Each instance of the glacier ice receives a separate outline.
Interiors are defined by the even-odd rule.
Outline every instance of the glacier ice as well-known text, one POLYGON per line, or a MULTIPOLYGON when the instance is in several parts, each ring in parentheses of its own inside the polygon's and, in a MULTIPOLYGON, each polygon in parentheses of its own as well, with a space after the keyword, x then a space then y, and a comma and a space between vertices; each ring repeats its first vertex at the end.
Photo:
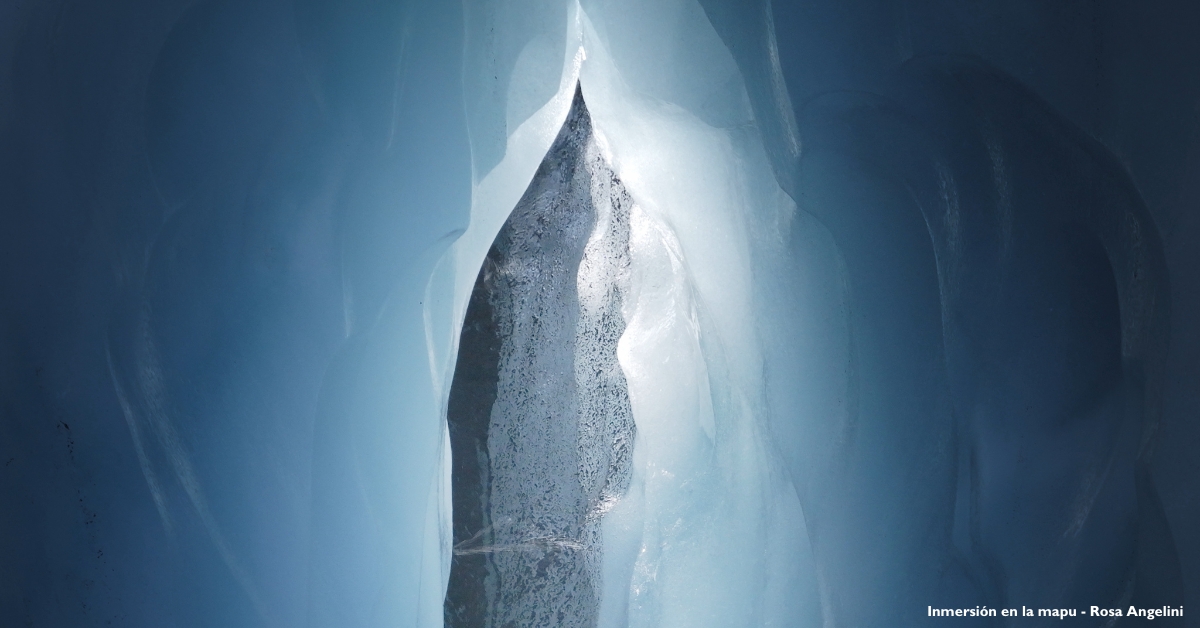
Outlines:
POLYGON ((578 0, 131 2, 104 5, 34 0, 0 10, 0 503, 0 622, 6 625, 285 626, 499 625, 698 626, 922 625, 925 605, 1164 606, 1195 598, 1194 408, 1195 186, 1186 183, 1195 126, 1194 18, 1176 4, 1078 3, 1049 10, 1030 0, 952 6, 883 0, 578 0), (556 140, 576 128, 585 101, 592 127, 579 152, 588 177, 556 179, 556 140), (529 249, 538 214, 561 226, 529 249), (466 425, 478 455, 460 453, 466 425))
MULTIPOLYGON (((789 624, 820 621, 816 581, 796 491, 768 435, 768 392, 762 386, 762 329, 744 322, 756 319, 776 290, 784 243, 778 229, 792 224, 795 209, 772 182, 761 146, 739 126, 748 119, 747 103, 729 58, 711 30, 679 33, 682 43, 644 33, 643 42, 668 42, 668 51, 682 59, 694 54, 724 64, 726 74, 713 77, 709 63, 669 73, 680 85, 659 94, 700 108, 699 115, 629 88, 587 10, 573 8, 569 43, 554 116, 536 115, 513 132, 505 159, 477 185, 473 225, 455 245, 458 309, 472 268, 479 269, 462 339, 456 382, 480 382, 479 364, 499 359, 494 405, 471 398, 474 460, 465 462, 470 495, 472 529, 455 529, 461 540, 455 555, 464 577, 453 576, 446 609, 452 625, 503 624, 508 612, 528 620, 555 611, 564 625, 636 626, 789 624), (570 358, 570 337, 546 303, 524 315, 535 326, 520 332, 500 309, 517 307, 500 287, 488 287, 491 327, 482 334, 480 287, 511 285, 509 266, 544 278, 533 297, 552 299, 552 269, 569 279, 579 258, 579 305, 558 303, 559 310, 586 312, 589 259, 581 250, 526 226, 534 199, 543 206, 539 227, 549 232, 566 225, 558 213, 572 208, 587 217, 592 210, 576 191, 556 173, 577 118, 571 113, 556 140, 521 201, 507 168, 531 170, 540 147, 561 117, 577 78, 596 128, 587 148, 593 179, 608 180, 606 162, 629 190, 620 223, 628 232, 628 262, 610 262, 610 277, 628 276, 627 296, 620 299, 623 331, 617 351, 636 430, 628 478, 602 491, 566 443, 586 428, 586 414, 569 403, 584 380, 560 364, 557 375, 547 375, 548 364, 570 358), (557 264, 507 261, 515 236, 521 234, 557 264), (553 573, 559 560, 572 565, 568 582, 553 573), (603 539, 592 540, 584 525, 601 521, 603 539), (480 262, 480 250, 497 232, 493 252, 480 262), (528 561, 538 562, 541 578, 530 581, 528 561), (532 347, 511 358, 505 343, 532 347), (551 413, 542 399, 553 391, 559 396, 551 413), (549 418, 568 431, 554 437, 549 418), (557 439, 560 454, 545 453, 557 439)), ((659 23, 690 28, 705 24, 698 5, 685 3, 665 9, 676 18, 659 23)), ((609 401, 606 412, 620 414, 620 404, 609 401)), ((662 79, 635 72, 637 81, 662 79)), ((575 362, 577 369, 582 347, 576 339, 575 362)), ((802 223, 819 238, 818 225, 802 223)))

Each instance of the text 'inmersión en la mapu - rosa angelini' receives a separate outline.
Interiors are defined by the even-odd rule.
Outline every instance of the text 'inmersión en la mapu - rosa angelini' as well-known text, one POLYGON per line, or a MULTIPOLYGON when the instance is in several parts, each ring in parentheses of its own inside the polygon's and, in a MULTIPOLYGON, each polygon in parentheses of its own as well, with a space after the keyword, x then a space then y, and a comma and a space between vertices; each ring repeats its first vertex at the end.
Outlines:
POLYGON ((1092 606, 1088 610, 1064 609, 1028 608, 1023 606, 1019 609, 1013 608, 997 609, 984 606, 950 609, 945 608, 935 609, 930 606, 926 608, 929 617, 993 617, 997 615, 1007 617, 1047 617, 1063 619, 1069 617, 1140 617, 1150 620, 1161 617, 1183 617, 1183 606, 1175 607, 1165 606, 1157 608, 1139 608, 1131 605, 1124 611, 1119 608, 1109 609, 1092 606))

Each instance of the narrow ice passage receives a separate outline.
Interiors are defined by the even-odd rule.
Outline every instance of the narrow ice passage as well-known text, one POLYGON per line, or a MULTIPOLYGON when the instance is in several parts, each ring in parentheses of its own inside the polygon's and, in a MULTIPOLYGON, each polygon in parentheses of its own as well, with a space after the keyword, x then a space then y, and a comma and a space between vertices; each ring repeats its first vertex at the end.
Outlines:
MULTIPOLYGON (((599 628, 926 627, 930 608, 1158 609, 1200 604, 1200 108, 1200 2, 804 0, 121 1, 21 0, 0 8, 0 626, 355 628, 584 625, 599 628)), ((1177 628, 1192 620, 1159 616, 1152 628, 1177 628)))
MULTIPOLYGON (((841 286, 827 277, 834 251, 825 231, 779 190, 731 58, 705 21, 706 39, 687 44, 697 53, 685 74, 723 79, 692 83, 669 80, 628 65, 629 41, 597 31, 593 15, 576 5, 570 10, 557 87, 520 95, 536 77, 518 63, 508 95, 509 109, 551 96, 532 116, 509 110, 505 157, 476 176, 470 225, 435 271, 425 302, 432 368, 443 374, 451 457, 446 495, 452 503, 443 542, 446 626, 596 626, 602 628, 700 626, 814 626, 822 624, 820 591, 799 492, 771 433, 774 417, 794 412, 839 430, 841 410, 811 402, 845 386, 837 360, 800 386, 790 385, 798 364, 816 364, 812 352, 839 356, 841 350, 805 340, 844 335, 815 318, 797 330, 791 310, 838 311, 841 286), (698 90, 707 93, 701 117, 693 112, 698 90), (451 339, 454 354, 443 353, 437 338, 451 339), (657 97, 646 97, 646 81, 655 83, 657 97), (797 263, 791 246, 805 251, 797 263)), ((492 130, 472 135, 486 142, 492 130)))
MULTIPOLYGON (((799 497, 770 440, 761 333, 776 332, 753 324, 775 277, 782 241, 774 234, 781 224, 813 232, 813 224, 792 220, 795 209, 772 183, 762 151, 726 130, 629 95, 617 76, 615 64, 581 12, 579 36, 594 42, 563 71, 572 78, 565 119, 528 184, 478 264, 464 313, 446 411, 452 454, 453 550, 444 608, 447 627, 520 625, 621 627, 815 625, 821 622, 817 586, 799 497)), ((517 178, 503 163, 480 184, 476 202, 497 204, 498 173, 517 178)), ((462 239, 456 264, 472 264, 467 246, 484 246, 478 231, 462 239)))

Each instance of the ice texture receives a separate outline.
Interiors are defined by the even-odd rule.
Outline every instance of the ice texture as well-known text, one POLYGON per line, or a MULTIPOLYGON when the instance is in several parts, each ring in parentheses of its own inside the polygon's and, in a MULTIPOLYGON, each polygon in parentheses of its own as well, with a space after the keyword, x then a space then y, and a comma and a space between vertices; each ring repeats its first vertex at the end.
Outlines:
POLYGON ((1193 3, 845 0, 153 1, 88 3, 35 0, 0 5, 0 625, 438 627, 457 598, 481 602, 461 625, 526 621, 606 626, 921 626, 925 607, 1200 604, 1198 372, 1197 119, 1200 8, 1193 3), (540 167, 570 118, 578 86, 593 122, 582 150, 594 214, 554 214, 568 225, 542 257, 505 225, 529 218, 528 189, 582 199, 584 179, 540 177, 540 167), (557 278, 540 297, 512 263, 487 295, 475 289, 502 229, 508 252, 557 278), (540 430, 526 407, 575 415, 540 430), (533 556, 549 557, 546 579, 526 570, 533 556), (451 451, 466 425, 475 450, 451 451), (532 311, 559 340, 533 333, 532 311), (480 576, 450 581, 464 564, 480 576))
POLYGON ((606 518, 606 587, 601 626, 646 626, 810 624, 819 620, 818 589, 797 494, 769 434, 771 410, 764 378, 764 345, 772 336, 760 323, 769 298, 779 295, 783 244, 780 228, 793 223, 795 208, 774 183, 759 141, 741 126, 748 116, 744 91, 736 77, 721 82, 703 78, 709 72, 731 67, 729 58, 695 3, 676 3, 647 7, 619 4, 584 10, 584 47, 588 56, 580 75, 599 130, 635 202, 631 243, 633 283, 629 325, 619 353, 628 379, 638 435, 634 453, 634 477, 629 496, 606 518), (631 61, 644 53, 676 59, 669 78, 665 68, 646 68, 631 61), (687 110, 702 103, 719 118, 687 110))
MULTIPOLYGON (((899 21, 875 21, 882 3, 745 3, 705 0, 705 8, 738 62, 777 180, 804 212, 821 221, 836 248, 845 295, 846 354, 848 381, 845 431, 780 421, 774 431, 799 483, 823 589, 822 616, 836 625, 917 625, 925 618, 903 601, 923 598, 937 605, 1086 605, 1085 599, 1182 601, 1184 589, 1176 551, 1150 470, 1159 420, 1169 303, 1166 267, 1154 220, 1120 159, 1093 138, 1093 110, 1073 101, 1081 92, 1044 82, 1046 77, 1009 53, 974 56, 989 45, 908 28, 910 4, 899 21)), ((926 29, 939 17, 920 15, 926 29)))

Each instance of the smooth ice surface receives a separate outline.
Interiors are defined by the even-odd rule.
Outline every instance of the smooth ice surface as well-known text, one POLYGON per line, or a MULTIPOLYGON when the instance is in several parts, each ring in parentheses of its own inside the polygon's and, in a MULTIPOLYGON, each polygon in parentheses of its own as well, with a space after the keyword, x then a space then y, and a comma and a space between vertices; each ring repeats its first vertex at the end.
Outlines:
POLYGON ((131 0, 117 4, 28 0, 0 5, 0 625, 37 626, 439 626, 452 556, 449 441, 444 423, 464 312, 489 247, 528 186, 567 115, 576 81, 582 81, 605 157, 630 191, 631 275, 619 353, 639 434, 628 489, 604 518, 598 621, 604 625, 925 626, 924 606, 1200 605, 1200 424, 1198 167, 1200 10, 1194 3, 847 0, 468 0, 464 2, 267 0, 131 0))
POLYGON ((630 495, 606 519, 606 587, 601 626, 756 625, 815 621, 819 616, 814 573, 795 492, 768 435, 769 407, 762 377, 764 330, 745 321, 759 320, 763 304, 756 296, 776 290, 780 229, 792 220, 794 209, 771 183, 759 145, 737 132, 738 115, 746 115, 744 94, 736 78, 724 82, 692 78, 701 66, 678 62, 668 88, 642 68, 627 82, 618 59, 650 54, 640 42, 668 58, 703 61, 705 68, 729 67, 721 46, 694 4, 681 3, 642 13, 632 6, 612 6, 586 15, 584 44, 588 57, 580 73, 586 94, 595 94, 595 121, 637 205, 633 214, 631 244, 633 295, 619 357, 627 375, 639 437, 634 448, 634 480, 630 495), (699 104, 724 115, 717 127, 684 107, 699 104), (628 33, 627 25, 661 27, 662 31, 628 33), (658 93, 637 90, 652 83, 658 93), (606 39, 604 32, 624 34, 606 39))

